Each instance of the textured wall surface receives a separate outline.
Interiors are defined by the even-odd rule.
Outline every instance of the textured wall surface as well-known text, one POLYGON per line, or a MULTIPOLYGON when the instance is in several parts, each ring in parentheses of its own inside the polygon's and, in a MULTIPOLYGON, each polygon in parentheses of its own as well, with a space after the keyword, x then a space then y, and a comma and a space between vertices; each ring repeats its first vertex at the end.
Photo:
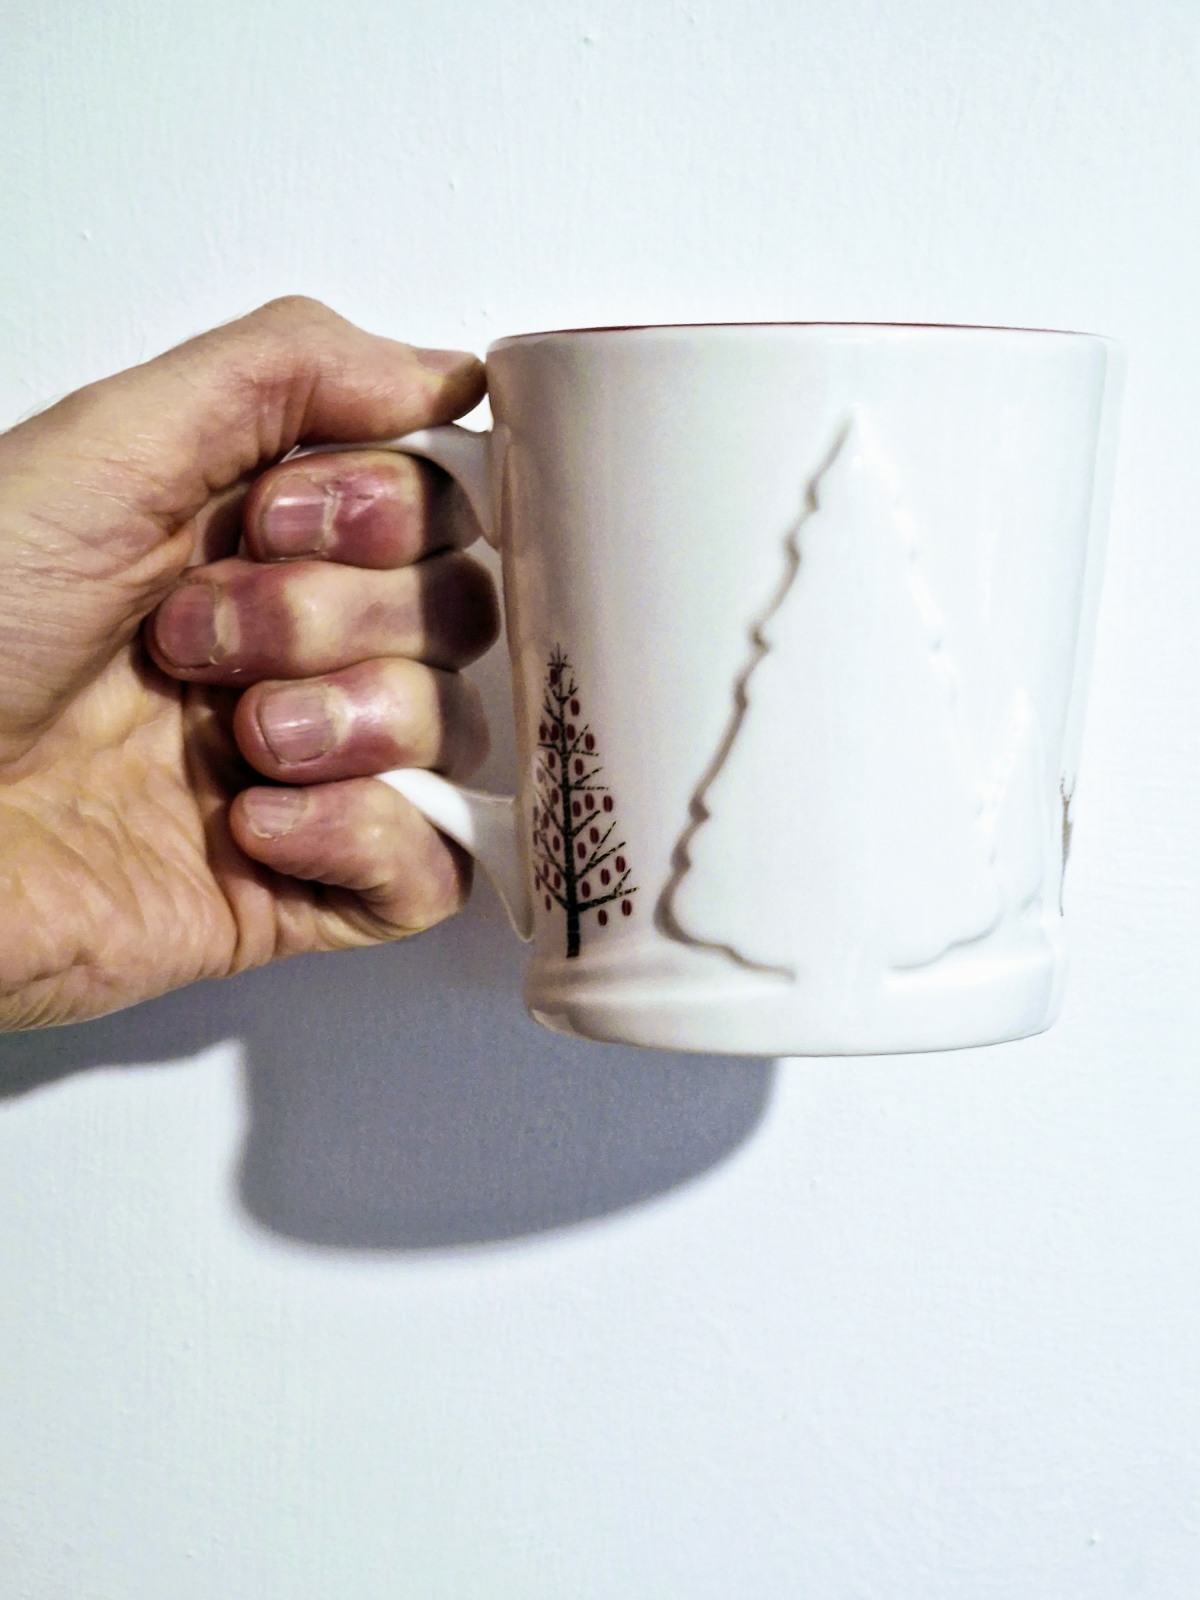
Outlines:
MULTIPOLYGON (((76 385, 287 290, 316 294, 366 325, 423 343, 471 345, 534 326, 703 317, 957 320, 1091 328, 1123 338, 1131 359, 1110 558, 1068 893, 1077 956, 1063 1020, 1049 1036, 989 1051, 885 1061, 731 1064, 564 1043, 526 1024, 515 996, 523 960, 486 895, 458 922, 403 948, 319 960, 185 993, 80 1029, 0 1041, 0 1541, 4 1600, 564 1600, 1188 1598, 1200 1591, 1200 912, 1196 416, 1200 14, 1192 0, 1014 0, 1000 7, 952 0, 499 0, 50 4, 7 0, 1 53, 0 420, 11 421, 76 385)), ((481 669, 498 725, 505 714, 501 663, 481 669)), ((490 776, 502 782, 512 758, 501 735, 490 776)))

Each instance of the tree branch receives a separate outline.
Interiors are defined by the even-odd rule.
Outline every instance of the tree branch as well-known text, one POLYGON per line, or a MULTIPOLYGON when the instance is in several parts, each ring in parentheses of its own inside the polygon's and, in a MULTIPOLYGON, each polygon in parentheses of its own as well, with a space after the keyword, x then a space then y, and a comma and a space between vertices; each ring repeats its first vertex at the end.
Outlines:
POLYGON ((617 854, 624 847, 623 842, 614 846, 608 851, 600 853, 600 846, 595 847, 597 852, 579 868, 579 875, 582 876, 590 873, 600 866, 604 861, 617 854))
POLYGON ((564 861, 557 859, 544 845, 534 848, 534 857, 554 870, 565 874, 564 861))
POLYGON ((625 888, 628 872, 615 889, 611 892, 602 897, 594 898, 579 904, 578 909, 581 915, 586 912, 627 897, 638 892, 636 886, 625 888))
MULTIPOLYGON (((617 825, 615 820, 609 824, 605 832, 595 843, 593 847, 593 851, 597 851, 601 850, 611 836, 617 825)), ((613 848, 618 850, 624 846, 619 844, 613 848)))
MULTIPOLYGON (((575 777, 570 777, 570 785, 573 791, 577 791, 588 785, 588 780, 595 778, 603 769, 598 763, 592 770, 575 777)), ((596 789, 601 789, 605 786, 599 785, 596 789)), ((571 759, 568 754, 567 761, 571 759)))

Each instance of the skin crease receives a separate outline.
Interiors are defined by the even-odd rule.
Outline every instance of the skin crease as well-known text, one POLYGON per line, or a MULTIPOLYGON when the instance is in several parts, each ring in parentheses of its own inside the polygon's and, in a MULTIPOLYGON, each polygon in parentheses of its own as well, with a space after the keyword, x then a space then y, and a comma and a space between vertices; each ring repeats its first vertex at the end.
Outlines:
POLYGON ((467 354, 423 351, 366 334, 316 302, 288 298, 80 391, 0 437, 0 1028, 16 1029, 88 1019, 201 978, 226 976, 290 954, 372 944, 426 928, 460 907, 470 884, 467 858, 372 774, 402 762, 468 774, 487 750, 479 697, 457 672, 495 640, 499 616, 490 578, 450 543, 462 509, 443 475, 405 458, 368 450, 274 466, 296 442, 380 438, 447 421, 471 409, 484 394, 483 367, 467 354))

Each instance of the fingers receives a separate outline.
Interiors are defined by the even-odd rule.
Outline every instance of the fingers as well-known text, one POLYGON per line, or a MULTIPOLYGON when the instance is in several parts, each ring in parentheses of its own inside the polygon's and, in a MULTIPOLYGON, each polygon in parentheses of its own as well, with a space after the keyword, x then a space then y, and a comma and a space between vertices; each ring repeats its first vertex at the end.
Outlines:
POLYGON ((295 682, 272 681, 255 685, 240 698, 234 717, 234 733, 243 756, 262 775, 291 784, 323 782, 380 773, 397 766, 420 766, 458 777, 468 776, 487 756, 488 738, 481 698, 473 685, 456 674, 434 671, 410 661, 396 659, 365 662, 326 677, 295 682))
POLYGON ((444 838, 404 799, 384 784, 365 778, 307 788, 252 788, 239 795, 231 807, 230 824, 235 841, 248 856, 284 875, 330 886, 319 903, 321 924, 305 947, 335 948, 393 938, 427 928, 462 908, 470 888, 470 862, 464 853, 444 838))
POLYGON ((247 552, 261 561, 319 558, 375 569, 409 565, 433 551, 474 540, 479 531, 467 502, 444 472, 395 452, 359 451, 333 455, 315 455, 276 467, 261 476, 246 497, 243 526, 247 552))
POLYGON ((174 677, 211 684, 244 685, 266 678, 308 678, 376 657, 410 657, 437 668, 459 668, 481 655, 498 636, 499 616, 493 581, 481 565, 453 550, 401 569, 372 571, 314 560, 269 564, 230 558, 196 570, 172 592, 147 625, 147 642, 156 662, 174 677))
POLYGON ((316 301, 290 296, 198 337, 140 366, 88 386, 23 424, 0 442, 0 450, 34 452, 56 470, 55 483, 70 483, 74 497, 87 499, 92 539, 117 541, 126 560, 196 516, 219 493, 304 440, 332 442, 388 437, 451 420, 480 401, 486 388, 482 364, 469 353, 420 349, 366 333, 316 301))

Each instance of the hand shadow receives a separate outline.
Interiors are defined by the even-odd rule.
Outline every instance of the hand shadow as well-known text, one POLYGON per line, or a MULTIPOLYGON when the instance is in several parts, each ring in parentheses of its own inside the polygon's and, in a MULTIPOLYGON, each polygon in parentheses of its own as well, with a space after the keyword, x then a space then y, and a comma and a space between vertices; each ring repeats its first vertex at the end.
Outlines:
POLYGON ((0 1096, 14 1095, 92 1066, 179 1060, 233 1035, 244 1039, 249 1114, 236 1178, 241 1205, 257 1224, 292 1239, 338 1249, 416 1250, 511 1239, 596 1218, 669 1190, 713 1167, 748 1137, 763 1116, 773 1069, 766 1062, 678 1055, 569 1040, 534 1027, 515 1000, 524 958, 490 893, 462 917, 405 944, 368 951, 303 958, 223 983, 205 983, 96 1023, 9 1037, 0 1046, 0 1096))
MULTIPOLYGON (((374 950, 302 958, 231 980, 205 983, 97 1022, 0 1039, 0 1100, 94 1066, 180 1060, 232 1036, 244 1042, 248 1119, 237 1171, 237 1195, 246 1214, 265 1229, 298 1241, 337 1249, 418 1250, 508 1240, 600 1217, 663 1193, 709 1170, 746 1140, 763 1117, 774 1070, 768 1061, 675 1054, 570 1040, 533 1026, 517 1001, 526 958, 488 887, 481 883, 468 912, 420 938, 374 950)), ((476 672, 495 727, 508 726, 504 656, 498 650, 476 672)), ((511 784, 511 754, 502 747, 481 778, 491 788, 511 784)))

